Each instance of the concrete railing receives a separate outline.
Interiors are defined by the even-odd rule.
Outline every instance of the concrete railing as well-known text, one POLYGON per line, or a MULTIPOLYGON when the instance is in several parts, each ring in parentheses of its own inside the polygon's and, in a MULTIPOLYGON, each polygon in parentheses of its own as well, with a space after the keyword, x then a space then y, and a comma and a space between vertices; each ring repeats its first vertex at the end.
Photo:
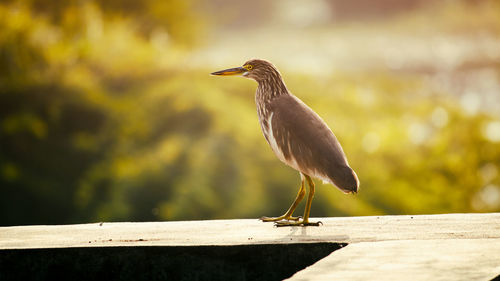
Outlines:
POLYGON ((290 227, 276 228, 270 223, 265 223, 255 220, 230 220, 130 223, 101 223, 72 225, 0 227, 0 280, 228 280, 340 280, 491 280, 500 276, 500 213, 485 214, 462 214, 329 218, 318 218, 324 225, 317 227, 290 227))

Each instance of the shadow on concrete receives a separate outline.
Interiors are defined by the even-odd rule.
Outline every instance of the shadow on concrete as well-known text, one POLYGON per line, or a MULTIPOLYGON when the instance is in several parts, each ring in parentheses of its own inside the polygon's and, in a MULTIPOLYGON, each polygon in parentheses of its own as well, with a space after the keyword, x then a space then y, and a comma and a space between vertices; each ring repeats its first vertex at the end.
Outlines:
POLYGON ((44 249, 0 250, 0 280, 152 280, 282 280, 323 258, 332 252, 347 245, 346 243, 304 243, 299 244, 238 245, 232 246, 187 246, 165 247, 154 246, 132 247, 99 247, 44 249))

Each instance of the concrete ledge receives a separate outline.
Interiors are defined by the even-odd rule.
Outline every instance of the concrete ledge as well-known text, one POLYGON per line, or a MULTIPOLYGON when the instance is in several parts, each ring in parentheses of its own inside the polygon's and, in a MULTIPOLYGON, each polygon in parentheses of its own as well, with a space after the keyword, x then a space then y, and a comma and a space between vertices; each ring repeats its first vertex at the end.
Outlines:
POLYGON ((40 272, 44 270, 46 278, 32 278, 32 280, 49 280, 56 272, 65 272, 63 268, 75 269, 77 264, 88 271, 93 269, 107 280, 117 279, 125 273, 137 280, 159 280, 176 272, 176 280, 220 280, 230 276, 232 280, 252 280, 250 272, 260 271, 273 278, 264 280, 282 280, 318 260, 322 260, 292 276, 291 280, 490 280, 500 275, 500 213, 486 214, 449 214, 443 215, 318 218, 324 225, 319 227, 305 227, 277 228, 257 220, 231 220, 137 223, 101 223, 74 225, 0 227, 0 280, 8 280, 10 269, 34 268, 40 272), (293 269, 285 274, 273 274, 279 272, 281 267, 293 269), (218 272, 224 272, 229 275, 212 275, 218 272), (247 269, 243 269, 245 264, 253 264, 247 269), (137 276, 149 276, 142 279, 137 276))
POLYGON ((491 238, 500 238, 500 213, 488 214, 458 214, 403 216, 316 218, 310 219, 323 221, 323 225, 319 227, 291 227, 277 228, 271 223, 264 223, 258 220, 223 220, 201 221, 151 222, 137 223, 125 222, 119 223, 97 223, 73 225, 49 225, 0 227, 0 249, 55 248, 78 247, 143 246, 196 246, 270 244, 311 243, 351 243, 396 240, 466 239, 491 238))

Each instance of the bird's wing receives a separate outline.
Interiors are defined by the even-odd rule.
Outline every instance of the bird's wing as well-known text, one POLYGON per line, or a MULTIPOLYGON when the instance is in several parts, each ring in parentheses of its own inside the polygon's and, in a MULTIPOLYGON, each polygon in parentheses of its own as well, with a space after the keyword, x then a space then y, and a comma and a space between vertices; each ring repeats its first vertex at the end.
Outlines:
POLYGON ((293 95, 283 95, 272 100, 271 105, 273 116, 271 121, 272 133, 286 160, 291 162, 295 161, 303 173, 323 179, 331 182, 345 192, 353 192, 357 191, 358 185, 357 177, 348 164, 344 153, 339 142, 333 133, 321 118, 305 104, 293 95))

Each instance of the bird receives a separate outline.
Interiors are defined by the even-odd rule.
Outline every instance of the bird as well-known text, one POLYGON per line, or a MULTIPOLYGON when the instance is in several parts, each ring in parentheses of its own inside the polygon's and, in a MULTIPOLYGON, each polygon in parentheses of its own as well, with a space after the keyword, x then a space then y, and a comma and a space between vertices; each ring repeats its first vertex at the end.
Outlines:
POLYGON ((349 165, 345 154, 338 140, 332 131, 319 115, 303 102, 289 91, 279 71, 271 62, 261 59, 251 59, 240 66, 210 73, 217 76, 233 76, 237 75, 254 80, 258 83, 255 95, 258 119, 264 136, 277 158, 300 173, 301 182, 299 190, 293 203, 283 215, 276 217, 261 217, 260 220, 267 222, 274 222, 276 226, 318 226, 323 223, 319 221, 315 222, 309 221, 311 206, 315 191, 315 185, 312 178, 317 178, 333 185, 345 193, 358 193, 360 183, 357 175, 349 165), (306 182, 309 188, 303 216, 294 217, 293 213, 306 194, 306 182))

